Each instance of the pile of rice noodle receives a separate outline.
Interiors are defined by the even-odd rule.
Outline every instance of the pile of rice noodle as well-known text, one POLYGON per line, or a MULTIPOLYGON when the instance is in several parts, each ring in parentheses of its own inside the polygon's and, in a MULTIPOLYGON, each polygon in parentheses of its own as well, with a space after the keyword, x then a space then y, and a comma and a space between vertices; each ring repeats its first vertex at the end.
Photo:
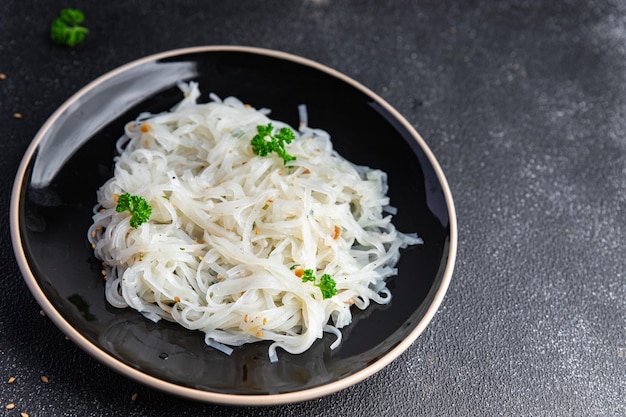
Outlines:
POLYGON ((269 360, 277 361, 277 346, 293 354, 304 352, 327 331, 337 336, 331 348, 341 344, 341 328, 352 322, 351 306, 364 310, 371 302, 387 304, 392 298, 384 280, 395 274, 401 248, 422 242, 416 235, 399 233, 390 221, 395 209, 388 204, 386 174, 380 170, 354 165, 335 152, 327 132, 308 127, 306 107, 298 106, 301 123, 286 151, 297 158, 287 165, 275 152, 263 158, 254 154, 250 142, 258 127, 272 122, 276 130, 287 124, 268 118, 269 110, 251 108, 232 96, 223 100, 211 93, 209 103, 196 103, 200 93, 197 83, 178 83, 185 97, 169 113, 143 114, 125 126, 125 133, 117 142, 114 176, 99 188, 88 238, 106 271, 106 298, 113 307, 132 307, 154 322, 164 319, 204 332, 206 343, 230 355, 233 346, 265 340, 270 341, 269 360), (116 212, 117 197, 124 193, 144 197, 154 209, 149 221, 136 228, 129 226, 130 212, 116 212), (315 282, 303 282, 297 273, 312 268, 317 278, 328 273, 336 282, 337 295, 325 300, 315 282))

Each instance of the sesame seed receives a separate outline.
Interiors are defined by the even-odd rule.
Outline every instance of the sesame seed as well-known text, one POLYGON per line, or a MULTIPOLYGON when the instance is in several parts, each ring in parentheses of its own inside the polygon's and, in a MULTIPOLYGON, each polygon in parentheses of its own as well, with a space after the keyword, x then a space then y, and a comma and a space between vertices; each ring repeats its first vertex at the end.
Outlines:
POLYGON ((133 401, 133 402, 137 400, 138 396, 138 394, 137 393, 133 393, 131 397, 131 401, 133 401))
POLYGON ((249 316, 247 313, 244 318, 244 322, 247 322, 245 323, 249 322, 249 316))
POLYGON ((181 301, 180 297, 176 296, 174 297, 174 301, 178 303, 179 302, 181 301))
POLYGON ((0 73, 0 80, 5 80, 7 78, 6 74, 2 73, 0 73))
POLYGON ((20 415, 22 417, 29 417, 29 414, 25 412, 21 412, 20 415))
POLYGON ((261 337, 263 336, 263 332, 262 331, 258 331, 256 334, 257 337, 261 337))
POLYGON ((7 382, 8 383, 10 384, 14 382, 16 379, 15 377, 10 377, 7 382))
POLYGON ((24 116, 20 113, 17 113, 17 112, 13 114, 13 117, 16 119, 20 119, 24 116))
POLYGON ((266 316, 263 320, 263 325, 266 325, 268 321, 268 319, 266 316))
POLYGON ((44 375, 41 376, 41 381, 45 383, 48 383, 49 381, 48 377, 44 375))
POLYGON ((8 410, 10 410, 14 408, 15 406, 15 404, 14 403, 10 403, 8 404, 4 407, 8 410))
POLYGON ((39 313, 43 318, 44 316, 45 318, 46 314, 44 310, 40 310, 39 313))

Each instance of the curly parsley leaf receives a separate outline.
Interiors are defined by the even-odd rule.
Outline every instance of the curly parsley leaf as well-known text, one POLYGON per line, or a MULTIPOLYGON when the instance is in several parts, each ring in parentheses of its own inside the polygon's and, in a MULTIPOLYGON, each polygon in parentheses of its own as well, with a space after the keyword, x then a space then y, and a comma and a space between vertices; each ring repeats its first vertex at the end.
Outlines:
POLYGON ((323 298, 324 299, 330 298, 337 294, 336 283, 334 279, 328 274, 323 274, 319 282, 316 282, 316 278, 312 269, 307 269, 303 271, 302 278, 302 282, 308 282, 310 281, 321 290, 323 298))
POLYGON ((60 11, 60 16, 53 21, 51 25, 51 31, 50 35, 53 42, 62 45, 73 47, 83 42, 84 38, 89 32, 87 28, 80 25, 84 20, 84 15, 80 10, 71 8, 65 8, 60 11))
POLYGON ((148 220, 152 212, 152 208, 148 202, 143 197, 126 193, 119 196, 118 202, 116 208, 116 212, 120 212, 129 211, 131 215, 130 223, 131 227, 136 228, 140 225, 148 220))
POLYGON ((337 294, 336 285, 336 281, 328 274, 323 274, 318 284, 316 284, 320 289, 322 293, 324 299, 332 297, 337 294))
POLYGON ((253 152, 257 155, 264 157, 272 152, 276 152, 283 160, 285 165, 290 161, 295 160, 296 157, 288 154, 285 149, 285 145, 290 143, 296 138, 292 130, 286 127, 281 128, 278 133, 274 134, 274 128, 271 122, 267 125, 257 125, 257 135, 254 136, 251 141, 253 152))

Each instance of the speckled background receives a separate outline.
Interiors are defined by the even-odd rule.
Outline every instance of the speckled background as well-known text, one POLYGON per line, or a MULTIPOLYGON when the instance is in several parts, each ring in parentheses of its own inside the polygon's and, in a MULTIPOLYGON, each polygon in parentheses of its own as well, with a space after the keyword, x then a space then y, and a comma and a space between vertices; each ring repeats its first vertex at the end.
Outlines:
POLYGON ((3 0, 0 4, 0 72, 7 75, 0 83, 0 203, 2 215, 0 301, 0 415, 61 416, 379 416, 626 416, 626 218, 626 3, 575 1, 385 1, 309 0, 212 2, 190 1, 61 1, 3 0), (372 89, 400 111, 427 141, 448 178, 456 205, 459 229, 459 250, 453 279, 443 304, 426 330, 408 350, 380 372, 353 387, 321 399, 276 407, 242 408, 197 403, 166 395, 122 377, 94 360, 70 342, 45 318, 22 280, 10 245, 8 207, 13 178, 25 149, 43 123, 59 105, 91 80, 129 61, 160 51, 204 44, 236 44, 277 49, 310 58, 345 73, 372 89), (48 26, 62 6, 79 7, 85 12, 90 33, 84 44, 73 50, 56 47, 48 38, 48 26))

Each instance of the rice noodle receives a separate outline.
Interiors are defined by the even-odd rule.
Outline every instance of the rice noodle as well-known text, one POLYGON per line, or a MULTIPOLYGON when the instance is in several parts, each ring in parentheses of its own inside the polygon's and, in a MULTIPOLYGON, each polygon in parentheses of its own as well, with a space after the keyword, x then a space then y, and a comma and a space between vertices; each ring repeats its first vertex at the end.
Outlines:
POLYGON ((169 112, 155 115, 144 113, 126 125, 124 135, 118 140, 114 174, 97 192, 97 201, 88 235, 96 256, 106 264, 106 300, 117 308, 131 307, 155 322, 164 319, 176 322, 188 329, 204 331, 206 344, 229 354, 232 347, 263 340, 272 341, 268 353, 271 361, 277 361, 277 347, 294 354, 304 352, 327 331, 337 337, 333 349, 341 343, 341 328, 352 322, 351 308, 366 309, 370 303, 389 303, 392 296, 385 283, 387 277, 397 274, 395 267, 402 248, 422 242, 418 235, 399 233, 391 222, 391 213, 396 213, 387 196, 387 176, 380 170, 354 165, 334 151, 328 132, 308 127, 306 106, 298 106, 301 122, 295 133, 296 139, 285 148, 296 159, 287 166, 275 153, 262 158, 253 153, 249 142, 256 133, 256 126, 272 123, 276 129, 290 126, 268 117, 269 110, 249 107, 233 96, 222 100, 212 93, 208 103, 196 103, 200 93, 197 82, 179 84, 185 98, 169 112), (130 227, 128 212, 116 213, 116 198, 123 193, 142 196, 153 208, 150 220, 136 228, 130 227), (299 269, 314 269, 316 277, 328 273, 336 282, 337 294, 327 300, 312 282, 304 282, 294 273, 299 269))

